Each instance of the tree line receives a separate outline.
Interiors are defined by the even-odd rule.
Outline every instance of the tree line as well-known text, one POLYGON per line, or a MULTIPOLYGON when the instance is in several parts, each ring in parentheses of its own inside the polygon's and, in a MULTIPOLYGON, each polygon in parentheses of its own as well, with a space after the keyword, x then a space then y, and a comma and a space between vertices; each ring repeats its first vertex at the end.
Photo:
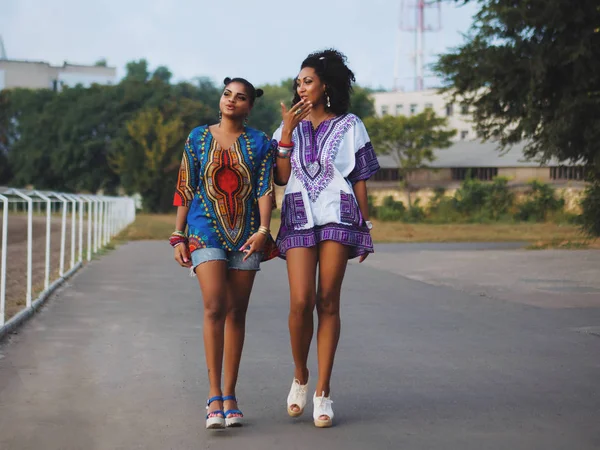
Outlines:
MULTIPOLYGON (((142 194, 144 209, 151 212, 169 211, 184 142, 190 130, 199 125, 216 123, 222 86, 206 78, 198 78, 190 82, 171 83, 171 72, 163 65, 150 73, 147 61, 141 60, 128 63, 126 75, 118 84, 68 87, 59 92, 48 90, 16 89, 0 91, 0 185, 75 192, 142 194)), ((280 125, 280 102, 290 103, 293 96, 293 82, 290 78, 278 84, 261 86, 266 94, 256 102, 249 119, 249 125, 270 134, 280 125)), ((367 89, 356 86, 352 98, 352 112, 363 118, 374 116, 374 108, 367 89)))
POLYGON ((585 230, 591 235, 600 236, 600 113, 600 6, 597 0, 491 0, 446 0, 458 4, 476 3, 479 7, 471 28, 465 35, 464 43, 439 58, 434 67, 435 72, 443 79, 447 92, 462 99, 470 108, 478 132, 483 138, 497 140, 506 147, 522 141, 526 141, 525 155, 546 161, 553 157, 561 161, 569 161, 585 165, 589 182, 585 199, 582 204, 582 222, 585 230))
MULTIPOLYGON (((479 9, 463 44, 441 56, 432 68, 442 79, 447 92, 468 106, 479 135, 507 147, 522 141, 526 142, 526 156, 543 160, 571 161, 585 166, 589 182, 582 208, 581 222, 588 234, 600 236, 600 60, 600 7, 597 0, 445 0, 451 3, 478 3, 479 9)), ((216 121, 221 87, 202 77, 191 83, 170 84, 171 72, 164 66, 149 74, 146 60, 128 63, 127 75, 117 86, 70 87, 62 92, 17 90, 0 92, 0 184, 29 185, 42 189, 115 192, 121 188, 127 193, 139 192, 143 195, 145 208, 151 211, 168 210, 182 145, 188 130, 199 124, 216 121)), ((375 118, 368 89, 357 87, 352 98, 352 111, 365 120, 378 152, 391 154, 399 165, 400 174, 404 178, 433 159, 433 149, 448 147, 453 131, 446 129, 446 122, 428 111, 416 116, 375 118)), ((279 101, 290 102, 292 79, 277 85, 262 86, 266 96, 257 101, 249 124, 269 133, 278 126, 280 118, 279 101)))

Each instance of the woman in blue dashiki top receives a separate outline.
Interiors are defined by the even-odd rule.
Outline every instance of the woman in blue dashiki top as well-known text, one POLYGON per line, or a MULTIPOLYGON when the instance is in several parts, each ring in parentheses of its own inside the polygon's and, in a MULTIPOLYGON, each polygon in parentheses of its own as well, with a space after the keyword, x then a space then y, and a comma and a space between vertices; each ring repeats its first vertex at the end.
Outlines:
POLYGON ((206 428, 211 429, 242 425, 243 415, 237 405, 236 386, 244 339, 246 313, 255 276, 261 262, 274 257, 278 254, 269 230, 272 208, 274 148, 265 134, 244 125, 256 98, 263 94, 243 78, 225 79, 225 88, 219 104, 221 119, 218 125, 196 127, 190 134, 185 144, 173 205, 178 207, 175 231, 170 238, 177 263, 194 271, 200 285, 204 307, 203 332, 210 389, 207 404, 206 428), (224 373, 222 387, 221 382, 222 368, 224 373))

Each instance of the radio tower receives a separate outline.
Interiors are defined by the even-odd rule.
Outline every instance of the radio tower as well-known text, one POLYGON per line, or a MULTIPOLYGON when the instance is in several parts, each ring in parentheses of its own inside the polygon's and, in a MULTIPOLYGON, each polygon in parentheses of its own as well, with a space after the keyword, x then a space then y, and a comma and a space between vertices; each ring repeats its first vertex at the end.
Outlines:
POLYGON ((430 32, 439 32, 442 28, 441 0, 401 0, 400 17, 398 35, 398 48, 396 58, 395 81, 395 89, 398 89, 398 84, 400 60, 400 34, 404 32, 411 32, 414 36, 414 53, 413 57, 414 65, 415 90, 419 91, 424 89, 425 53, 425 33, 430 32))
POLYGON ((0 34, 0 60, 6 60, 7 58, 7 57, 6 53, 2 36, 0 34))

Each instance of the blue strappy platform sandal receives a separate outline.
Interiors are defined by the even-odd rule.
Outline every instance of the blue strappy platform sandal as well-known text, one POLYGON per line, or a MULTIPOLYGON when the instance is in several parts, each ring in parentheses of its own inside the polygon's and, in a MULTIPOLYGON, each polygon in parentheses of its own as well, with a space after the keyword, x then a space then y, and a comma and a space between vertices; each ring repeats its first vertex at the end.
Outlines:
POLYGON ((221 410, 216 410, 208 413, 208 409, 211 403, 215 401, 223 401, 223 396, 215 396, 209 399, 208 398, 206 409, 207 409, 206 422, 206 429, 221 429, 225 428, 226 424, 225 417, 224 419, 225 413, 221 410))
MULTIPOLYGON (((243 413, 238 409, 231 409, 224 412, 226 427, 239 427, 243 426, 243 413), (229 417, 235 414, 240 415, 236 417, 229 417)), ((223 401, 228 401, 228 400, 237 402, 237 399, 235 395, 223 396, 223 401)))

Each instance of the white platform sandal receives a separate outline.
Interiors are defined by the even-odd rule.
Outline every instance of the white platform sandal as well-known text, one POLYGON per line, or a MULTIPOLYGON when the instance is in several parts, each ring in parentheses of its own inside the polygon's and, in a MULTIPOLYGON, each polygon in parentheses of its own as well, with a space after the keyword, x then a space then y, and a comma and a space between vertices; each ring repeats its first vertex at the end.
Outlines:
POLYGON ((287 410, 288 414, 292 417, 299 417, 303 412, 307 402, 307 392, 308 384, 304 385, 300 384, 299 380, 294 378, 290 391, 287 398, 287 410), (298 406, 299 410, 297 411, 293 410, 291 406, 298 406))
POLYGON ((224 429, 226 426, 226 422, 224 416, 224 412, 221 410, 217 410, 210 412, 208 412, 209 407, 212 402, 217 401, 223 401, 222 396, 216 396, 209 399, 206 407, 207 411, 206 420, 206 429, 224 429))
POLYGON ((315 426, 319 428, 330 428, 333 424, 334 413, 333 412, 332 405, 333 401, 329 397, 325 397, 324 393, 323 391, 322 396, 318 397, 317 398, 316 393, 313 396, 313 417, 315 426), (325 420, 321 419, 321 416, 326 416, 329 418, 325 420))

